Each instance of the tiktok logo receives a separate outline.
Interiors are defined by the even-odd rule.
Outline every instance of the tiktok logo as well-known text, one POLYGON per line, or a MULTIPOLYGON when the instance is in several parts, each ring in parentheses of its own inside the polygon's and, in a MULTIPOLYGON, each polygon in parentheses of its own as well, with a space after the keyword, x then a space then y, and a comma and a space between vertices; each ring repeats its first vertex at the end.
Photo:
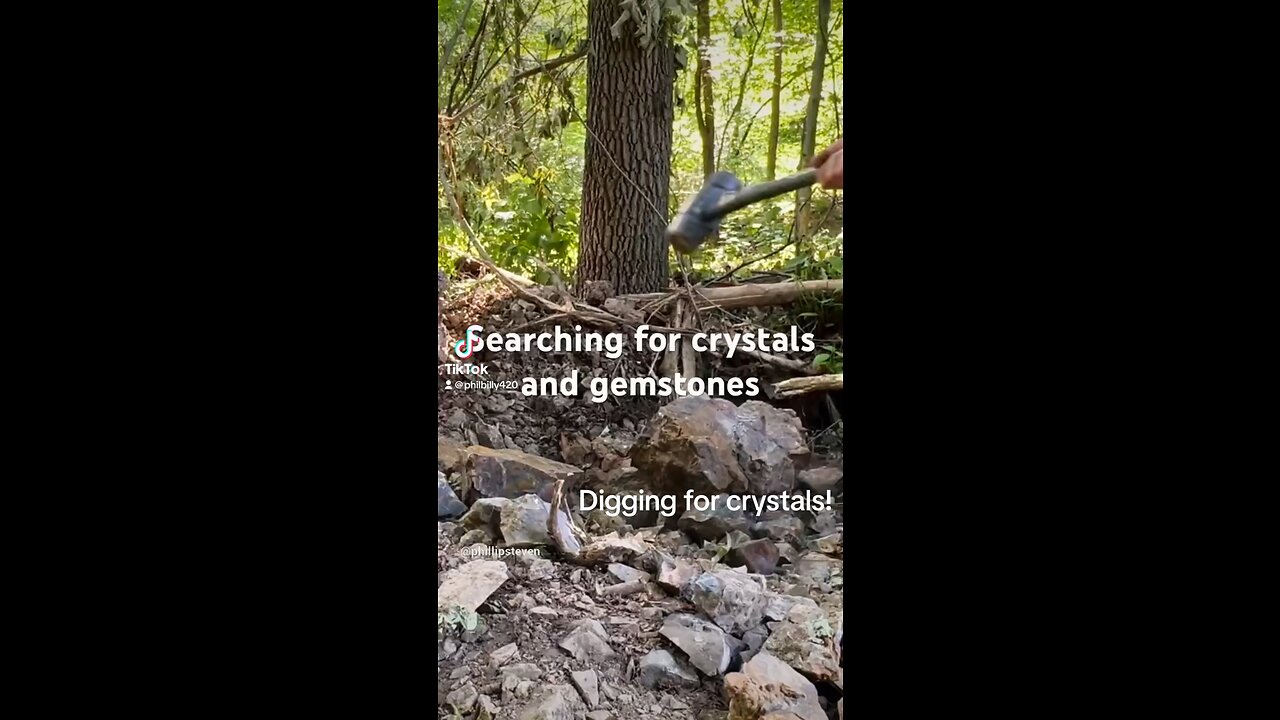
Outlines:
POLYGON ((464 339, 460 340, 455 344, 454 351, 455 355, 460 359, 465 359, 471 356, 475 350, 481 348, 483 344, 479 337, 484 327, 477 325, 467 327, 464 339))

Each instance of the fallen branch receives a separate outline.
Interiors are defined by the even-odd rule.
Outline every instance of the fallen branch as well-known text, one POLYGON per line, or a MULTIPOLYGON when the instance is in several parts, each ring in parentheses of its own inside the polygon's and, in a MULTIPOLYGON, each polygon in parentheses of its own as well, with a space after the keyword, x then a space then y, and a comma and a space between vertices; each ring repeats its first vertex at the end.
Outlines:
MULTIPOLYGON (((728 287, 701 288, 695 292, 699 307, 740 308, 790 304, 806 293, 831 293, 843 296, 843 279, 733 286, 728 287)), ((683 289, 668 293, 649 293, 618 296, 615 300, 637 306, 649 305, 655 303, 660 306, 672 301, 684 294, 683 289)))
MULTIPOLYGON (((736 350, 735 355, 753 358, 761 362, 794 372, 809 375, 815 375, 819 372, 809 363, 764 352, 748 350, 740 347, 736 350)), ((716 350, 714 354, 725 357, 728 353, 716 350)))
POLYGON ((838 374, 822 375, 811 377, 789 379, 776 384, 774 388, 776 399, 783 399, 813 392, 829 392, 843 389, 843 373, 838 374))

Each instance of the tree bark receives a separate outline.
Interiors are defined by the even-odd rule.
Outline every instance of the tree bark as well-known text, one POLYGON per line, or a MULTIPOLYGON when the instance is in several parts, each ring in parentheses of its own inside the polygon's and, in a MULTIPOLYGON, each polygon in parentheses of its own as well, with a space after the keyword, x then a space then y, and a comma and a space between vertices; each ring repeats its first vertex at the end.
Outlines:
POLYGON ((695 84, 695 109, 701 138, 704 179, 709 178, 716 170, 715 152, 715 138, 714 99, 709 57, 710 41, 709 12, 709 0, 697 0, 697 35, 698 57, 695 84))
POLYGON ((588 281, 608 281, 617 293, 652 292, 666 287, 668 278, 667 249, 664 236, 670 176, 675 66, 675 50, 668 37, 645 49, 640 46, 633 23, 629 20, 616 40, 609 29, 620 13, 615 0, 588 0, 589 47, 587 79, 587 135, 584 170, 577 283, 580 288, 588 281))
POLYGON ((781 0, 772 0, 773 28, 774 32, 773 37, 774 46, 773 55, 773 73, 770 126, 768 142, 767 175, 767 180, 774 180, 776 176, 776 171, 780 118, 780 101, 782 73, 783 22, 781 0))
MULTIPOLYGON (((821 105, 822 84, 828 46, 828 25, 830 13, 830 0, 818 0, 818 22, 816 43, 809 98, 802 133, 801 159, 799 169, 806 167, 812 159, 815 153, 817 120, 821 105)), ((811 188, 805 188, 797 192, 797 225, 798 237, 802 239, 807 238, 812 230, 812 213, 809 202, 812 192, 811 188)))

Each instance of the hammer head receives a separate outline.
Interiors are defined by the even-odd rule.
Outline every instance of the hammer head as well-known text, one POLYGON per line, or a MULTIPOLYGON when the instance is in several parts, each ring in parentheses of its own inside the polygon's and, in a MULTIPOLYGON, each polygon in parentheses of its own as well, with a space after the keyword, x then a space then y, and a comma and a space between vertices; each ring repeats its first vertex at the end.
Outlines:
POLYGON ((726 172, 717 172, 710 177, 704 187, 698 193, 687 200, 670 223, 666 233, 669 242, 679 251, 689 253, 696 249, 719 229, 723 214, 717 214, 717 208, 725 198, 741 190, 742 186, 736 175, 726 172))

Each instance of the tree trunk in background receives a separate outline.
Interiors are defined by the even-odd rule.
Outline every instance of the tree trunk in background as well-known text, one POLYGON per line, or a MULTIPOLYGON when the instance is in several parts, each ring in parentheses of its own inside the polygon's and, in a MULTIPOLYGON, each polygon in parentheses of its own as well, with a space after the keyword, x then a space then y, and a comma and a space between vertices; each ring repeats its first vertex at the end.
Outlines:
POLYGON ((715 134, 713 92, 709 58, 710 33, 709 20, 709 0, 697 0, 697 34, 698 56, 695 84, 695 108, 702 145, 702 154, 704 178, 709 178, 715 171, 715 134))
MULTIPOLYGON (((828 24, 830 12, 830 0, 818 0, 818 29, 808 105, 802 132, 800 169, 807 167, 815 153, 816 129, 821 103, 823 74, 826 60, 828 44, 828 24)), ((811 232, 812 210, 808 202, 811 197, 811 188, 804 188, 797 193, 797 227, 800 238, 807 238, 811 232)))
POLYGON ((768 141, 767 180, 773 180, 776 176, 776 170, 780 115, 780 98, 782 74, 782 36, 783 24, 781 0, 772 0, 773 28, 773 41, 775 45, 773 53, 773 73, 770 127, 768 141))
POLYGON ((666 288, 668 278, 667 249, 664 233, 667 210, 671 161, 675 51, 669 39, 645 49, 640 47, 632 20, 623 27, 620 39, 614 39, 609 29, 620 13, 616 0, 588 0, 589 46, 587 82, 587 135, 583 183, 577 287, 584 287, 587 281, 608 281, 617 293, 655 292, 666 288))

